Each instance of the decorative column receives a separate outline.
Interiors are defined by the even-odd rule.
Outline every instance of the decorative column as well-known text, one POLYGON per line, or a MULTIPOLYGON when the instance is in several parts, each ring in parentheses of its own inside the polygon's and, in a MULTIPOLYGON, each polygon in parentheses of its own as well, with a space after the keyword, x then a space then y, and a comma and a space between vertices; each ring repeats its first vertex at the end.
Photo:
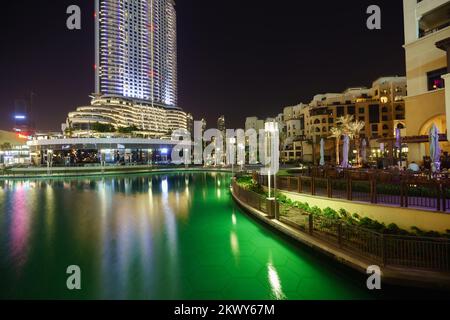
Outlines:
POLYGON ((445 101, 446 121, 447 133, 447 137, 450 142, 450 37, 436 43, 436 47, 446 52, 447 56, 447 74, 443 75, 442 74, 442 78, 445 82, 445 101))
POLYGON ((448 73, 444 75, 443 74, 442 78, 445 82, 445 105, 446 117, 447 137, 450 142, 450 73, 448 73))

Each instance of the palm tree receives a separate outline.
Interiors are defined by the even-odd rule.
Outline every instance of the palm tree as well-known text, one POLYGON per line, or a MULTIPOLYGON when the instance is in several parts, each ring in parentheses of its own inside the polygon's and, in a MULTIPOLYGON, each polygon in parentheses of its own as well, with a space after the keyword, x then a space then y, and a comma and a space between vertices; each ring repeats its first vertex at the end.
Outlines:
POLYGON ((348 125, 349 136, 354 139, 355 139, 355 142, 357 150, 357 160, 358 166, 360 163, 360 133, 365 126, 365 122, 357 120, 358 121, 350 122, 348 125))
POLYGON ((354 119, 353 115, 346 115, 338 118, 337 121, 338 126, 340 126, 344 134, 342 135, 351 137, 352 132, 351 132, 350 128, 350 124, 352 123, 354 119))
POLYGON ((330 138, 335 138, 336 140, 336 164, 339 165, 340 163, 340 140, 343 134, 343 131, 341 127, 340 126, 338 127, 334 127, 330 129, 331 134, 330 138))

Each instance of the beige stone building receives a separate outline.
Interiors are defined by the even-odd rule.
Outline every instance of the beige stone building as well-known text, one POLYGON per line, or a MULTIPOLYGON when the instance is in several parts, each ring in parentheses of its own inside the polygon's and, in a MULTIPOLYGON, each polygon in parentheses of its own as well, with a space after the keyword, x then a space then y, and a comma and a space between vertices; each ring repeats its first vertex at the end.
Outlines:
MULTIPOLYGON (((408 161, 422 162, 424 156, 428 155, 428 145, 425 140, 432 125, 436 124, 442 134, 448 132, 450 118, 445 117, 450 107, 450 92, 446 103, 446 90, 450 90, 450 77, 448 69, 448 58, 445 50, 450 46, 444 41, 450 37, 450 0, 404 0, 404 17, 406 64, 406 70, 408 93, 406 100, 406 131, 410 141, 416 140, 416 143, 408 143, 409 150, 408 161)), ((443 140, 442 147, 445 151, 450 151, 449 143, 443 140)))
POLYGON ((352 115, 355 120, 365 121, 366 125, 361 133, 361 137, 371 140, 394 137, 397 126, 404 127, 405 114, 404 97, 406 94, 406 81, 405 77, 399 77, 382 77, 373 82, 371 88, 360 87, 356 88, 350 88, 341 93, 331 93, 316 95, 310 105, 309 129, 308 139, 314 138, 329 137, 331 128, 335 126, 339 117, 347 115, 352 115))
POLYGON ((319 158, 312 153, 318 153, 318 146, 320 139, 324 138, 326 142, 325 147, 325 152, 328 159, 332 159, 335 155, 335 139, 330 139, 331 129, 337 124, 339 116, 352 115, 355 120, 365 121, 366 125, 360 136, 370 142, 370 148, 379 148, 378 139, 384 139, 392 141, 395 136, 395 131, 398 127, 402 129, 404 136, 405 120, 405 111, 404 98, 406 94, 406 77, 394 77, 382 77, 373 82, 370 88, 362 87, 350 88, 341 93, 329 93, 316 95, 308 105, 301 104, 284 109, 284 114, 287 136, 285 148, 281 154, 284 161, 297 161, 310 162, 319 158))
POLYGON ((252 129, 258 132, 263 129, 264 129, 264 120, 261 120, 256 117, 248 117, 246 118, 245 127, 245 131, 251 130, 252 129))

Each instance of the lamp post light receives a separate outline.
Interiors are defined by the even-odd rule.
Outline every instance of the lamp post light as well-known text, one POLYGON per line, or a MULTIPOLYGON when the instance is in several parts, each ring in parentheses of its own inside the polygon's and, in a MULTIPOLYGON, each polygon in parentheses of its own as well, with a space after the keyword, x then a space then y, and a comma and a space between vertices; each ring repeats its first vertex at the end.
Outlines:
POLYGON ((234 147, 236 143, 236 138, 232 137, 229 140, 230 145, 229 146, 229 152, 228 150, 229 158, 230 163, 231 161, 232 169, 232 176, 234 176, 234 169, 235 153, 235 149, 234 147))
POLYGON ((148 164, 149 166, 153 166, 153 162, 154 150, 152 149, 148 149, 148 155, 147 153, 148 158, 147 161, 148 159, 148 164))
POLYGON ((219 156, 221 152, 221 148, 219 146, 217 149, 216 147, 215 162, 215 167, 217 167, 219 163, 220 166, 220 161, 218 164, 218 156, 219 156))
POLYGON ((47 172, 50 176, 51 172, 51 168, 53 163, 53 150, 49 149, 47 151, 47 172))
MULTIPOLYGON (((268 181, 269 195, 268 200, 270 204, 270 208, 271 216, 278 220, 277 207, 276 190, 277 186, 276 175, 277 173, 275 168, 273 172, 271 171, 275 161, 279 161, 279 159, 275 159, 279 151, 278 149, 278 143, 273 139, 278 139, 278 123, 274 121, 266 122, 265 126, 266 136, 266 156, 270 155, 270 167, 268 171, 268 181), (271 178, 272 172, 274 175, 274 191, 272 197, 271 190, 271 178)), ((266 163, 268 163, 267 159, 264 159, 266 163)))
POLYGON ((241 169, 239 170, 243 171, 243 168, 245 160, 245 145, 243 143, 239 143, 238 145, 238 149, 239 153, 238 159, 240 159, 239 163, 238 163, 241 167, 241 169), (244 157, 242 157, 242 153, 244 153, 244 157))
MULTIPOLYGON (((268 134, 266 136, 266 147, 268 152, 266 152, 266 157, 268 153, 269 155, 270 153, 271 163, 275 161, 274 156, 275 151, 273 145, 273 141, 275 133, 278 133, 279 129, 278 128, 278 123, 274 121, 271 122, 266 122, 265 126, 265 130, 268 134)), ((276 198, 276 172, 274 172, 274 192, 276 198)), ((270 169, 268 172, 269 180, 269 185, 270 183, 271 175, 272 173, 270 169)), ((270 197, 270 186, 269 188, 269 199, 270 197)))
POLYGON ((101 168, 103 174, 104 172, 104 168, 106 164, 106 154, 108 151, 103 149, 100 151, 101 163, 101 168))
POLYGON ((189 168, 188 167, 189 161, 188 157, 189 155, 188 153, 189 149, 185 148, 184 151, 185 165, 185 169, 189 168))

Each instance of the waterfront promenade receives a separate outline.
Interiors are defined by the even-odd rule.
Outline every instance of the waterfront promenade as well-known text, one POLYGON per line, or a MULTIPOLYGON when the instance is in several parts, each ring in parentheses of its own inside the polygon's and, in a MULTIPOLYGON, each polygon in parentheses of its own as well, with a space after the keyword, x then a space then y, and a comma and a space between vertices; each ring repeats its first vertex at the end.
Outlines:
POLYGON ((374 265, 382 266, 383 279, 390 283, 410 286, 425 287, 439 287, 450 289, 450 272, 449 256, 450 240, 413 237, 406 237, 381 234, 332 220, 311 215, 299 210, 294 217, 287 217, 280 214, 280 207, 276 206, 272 209, 264 196, 244 189, 235 181, 233 181, 232 190, 233 198, 248 212, 271 227, 297 241, 329 256, 344 264, 366 274, 368 267, 374 265))

